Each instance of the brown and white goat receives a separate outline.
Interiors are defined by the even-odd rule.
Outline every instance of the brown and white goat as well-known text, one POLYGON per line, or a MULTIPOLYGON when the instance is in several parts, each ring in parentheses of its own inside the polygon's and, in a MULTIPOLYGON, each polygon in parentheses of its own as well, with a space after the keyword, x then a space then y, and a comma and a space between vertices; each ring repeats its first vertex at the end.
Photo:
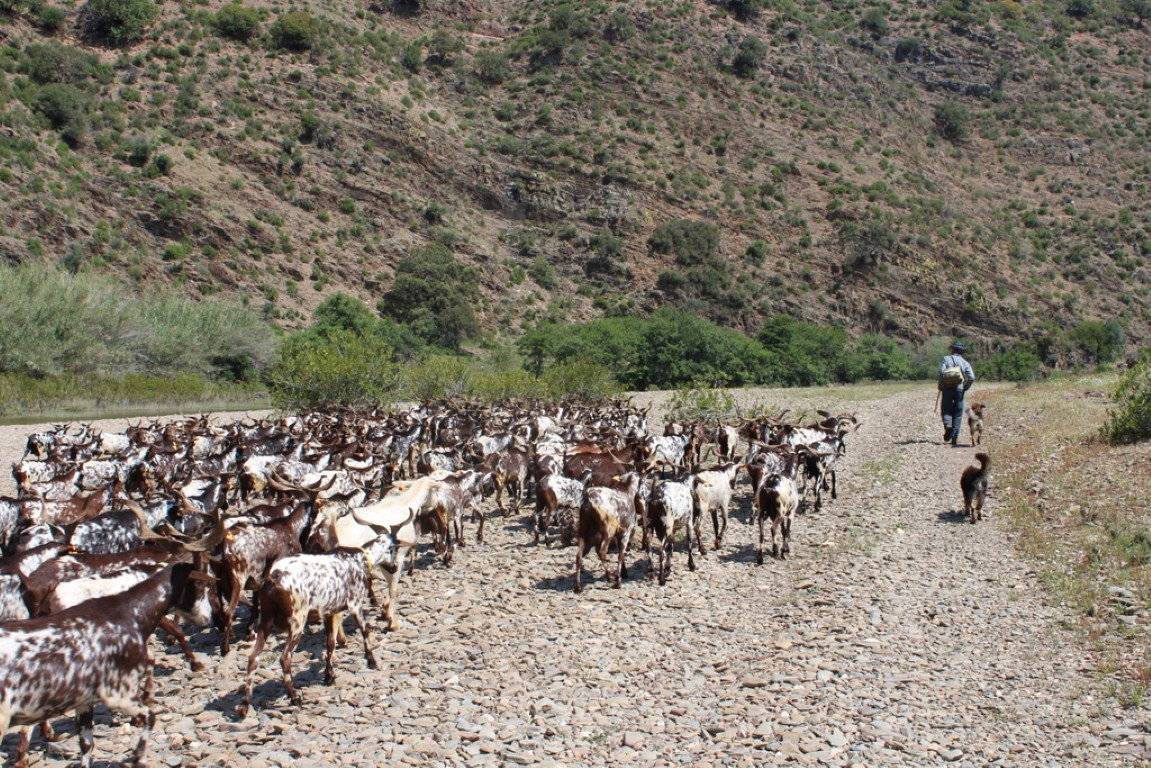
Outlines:
POLYGON ((259 589, 275 562, 282 558, 302 552, 302 541, 313 518, 313 505, 307 501, 298 501, 290 505, 292 509, 290 515, 262 523, 248 521, 230 526, 224 536, 217 572, 221 583, 221 595, 227 593, 227 599, 221 607, 221 655, 227 655, 234 634, 233 627, 236 610, 245 589, 259 589))
POLYGON ((144 728, 131 758, 135 764, 143 765, 156 714, 148 707, 151 697, 153 661, 148 642, 161 620, 175 606, 184 604, 192 595, 196 578, 191 564, 177 562, 121 594, 99 597, 50 616, 0 625, 0 735, 13 726, 23 727, 13 764, 26 767, 31 727, 75 710, 78 724, 82 767, 92 765, 94 707, 100 703, 127 716, 143 718, 144 728))
POLYGON ((760 484, 755 488, 753 500, 753 513, 757 521, 758 529, 757 563, 762 565, 764 561, 765 522, 771 521, 772 556, 785 559, 790 550, 790 539, 792 523, 801 500, 801 493, 796 481, 798 470, 798 457, 794 453, 787 456, 785 470, 780 473, 773 473, 763 478, 760 484), (782 548, 777 541, 777 532, 782 540, 782 548))
POLYGON ((707 514, 711 516, 715 538, 715 549, 722 547, 722 540, 726 530, 738 471, 745 465, 733 462, 719 465, 715 468, 697 473, 694 494, 698 514, 701 519, 707 514))
POLYGON ((275 631, 286 632, 287 638, 280 658, 283 680, 292 704, 297 706, 303 703, 293 683, 291 671, 292 654, 302 636, 310 614, 317 614, 326 627, 325 685, 334 682, 333 655, 345 611, 352 616, 362 635, 368 667, 375 670, 378 666, 370 643, 368 627, 362 615, 362 607, 366 601, 376 602, 372 588, 372 576, 383 571, 394 573, 398 568, 396 542, 390 534, 384 534, 366 543, 363 548, 338 548, 327 553, 294 555, 278 561, 271 569, 258 594, 259 612, 259 628, 248 660, 246 679, 238 714, 245 716, 251 704, 253 674, 268 635, 275 631))
MULTIPOLYGON (((696 570, 693 548, 700 539, 700 516, 696 513, 693 495, 693 487, 697 481, 693 475, 681 480, 665 480, 655 484, 648 502, 648 513, 649 523, 657 543, 658 563, 653 558, 649 539, 648 550, 649 566, 648 579, 658 573, 658 584, 665 585, 670 573, 675 534, 681 528, 686 528, 688 567, 692 571, 696 570)), ((705 553, 700 545, 700 555, 705 553)))
POLYGON ((333 504, 321 507, 308 546, 308 550, 330 550, 336 547, 360 547, 385 532, 395 537, 398 552, 397 559, 400 567, 388 574, 388 597, 384 612, 384 619, 390 630, 397 630, 400 624, 395 616, 398 603, 398 586, 404 560, 414 549, 423 533, 431 533, 446 565, 450 563, 452 555, 448 521, 438 509, 436 495, 439 481, 426 476, 413 481, 397 483, 390 493, 378 501, 364 507, 348 510, 346 514, 340 514, 333 504))
POLYGON ((631 472, 624 476, 615 478, 617 487, 608 488, 596 486, 587 489, 577 522, 576 554, 574 590, 577 594, 582 592, 581 576, 583 560, 586 553, 594 548, 597 552, 604 567, 606 576, 613 588, 620 588, 622 579, 627 576, 625 560, 627 550, 635 528, 640 523, 636 500, 642 479, 639 473, 631 472), (618 563, 614 570, 609 566, 608 549, 613 542, 618 546, 618 563))
POLYGON ((576 516, 583 502, 585 490, 593 473, 588 469, 580 480, 568 478, 556 473, 542 475, 536 481, 536 503, 533 517, 534 543, 538 545, 542 535, 546 546, 548 529, 554 523, 559 524, 561 544, 570 545, 574 533, 576 516), (567 514, 567 520, 560 520, 561 513, 567 514))

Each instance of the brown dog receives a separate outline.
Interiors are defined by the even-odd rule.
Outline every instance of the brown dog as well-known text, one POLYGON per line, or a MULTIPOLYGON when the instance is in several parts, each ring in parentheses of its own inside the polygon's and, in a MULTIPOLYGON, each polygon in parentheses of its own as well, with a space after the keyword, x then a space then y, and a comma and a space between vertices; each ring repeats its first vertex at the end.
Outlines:
POLYGON ((985 403, 974 403, 966 409, 967 418, 972 446, 977 446, 981 444, 984 430, 984 420, 983 416, 985 407, 985 403))
POLYGON ((965 469, 962 474, 960 483, 963 494, 965 514, 969 516, 971 524, 975 524, 982 516, 982 509, 988 488, 990 460, 988 454, 982 452, 975 454, 975 459, 980 463, 979 467, 972 466, 965 469))

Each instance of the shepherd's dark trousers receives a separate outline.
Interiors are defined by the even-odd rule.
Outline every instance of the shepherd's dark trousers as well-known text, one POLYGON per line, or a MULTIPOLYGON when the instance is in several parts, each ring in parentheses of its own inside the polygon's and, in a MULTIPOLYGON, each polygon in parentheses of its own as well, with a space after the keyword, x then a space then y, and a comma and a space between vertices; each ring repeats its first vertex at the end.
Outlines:
POLYGON ((941 411, 944 428, 950 431, 952 445, 957 445, 963 421, 964 409, 964 391, 962 387, 955 387, 942 390, 941 397, 941 411))

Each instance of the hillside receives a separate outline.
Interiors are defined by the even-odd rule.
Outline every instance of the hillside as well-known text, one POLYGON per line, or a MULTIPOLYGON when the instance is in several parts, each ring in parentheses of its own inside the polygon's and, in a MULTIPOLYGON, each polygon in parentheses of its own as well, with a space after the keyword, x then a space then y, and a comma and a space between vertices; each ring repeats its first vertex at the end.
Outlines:
POLYGON ((1088 320, 1120 319, 1134 344, 1151 338, 1147 257, 1151 219, 1147 209, 1151 41, 1137 2, 908 2, 883 9, 858 2, 530 2, 518 0, 251 3, 246 15, 215 0, 163 4, 138 41, 115 44, 99 13, 135 0, 56 6, 8 0, 0 93, 0 253, 10 264, 36 258, 115 274, 144 291, 171 284, 190 294, 237 296, 289 329, 302 326, 322 297, 341 290, 374 305, 389 287, 399 259, 432 242, 444 244, 483 276, 479 321, 489 333, 513 335, 542 317, 577 320, 677 304, 749 332, 775 312, 917 342, 936 335, 963 335, 988 349, 1088 320), (683 219, 716 224, 719 249, 701 263, 652 250, 648 240, 661 225, 683 219))

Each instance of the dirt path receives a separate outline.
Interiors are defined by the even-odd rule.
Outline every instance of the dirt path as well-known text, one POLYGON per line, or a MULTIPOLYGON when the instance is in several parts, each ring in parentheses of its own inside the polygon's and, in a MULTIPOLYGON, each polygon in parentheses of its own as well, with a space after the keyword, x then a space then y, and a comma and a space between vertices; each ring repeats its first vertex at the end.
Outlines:
MULTIPOLYGON (((322 686, 322 638, 306 638, 294 667, 305 705, 289 707, 279 679, 278 642, 261 658, 253 713, 239 723, 233 716, 249 643, 221 661, 214 631, 193 638, 209 670, 193 676, 172 646, 158 653, 155 763, 202 766, 671 766, 1110 766, 1147 764, 1145 713, 1119 710, 1064 626, 1068 615, 1045 602, 1037 580, 997 521, 994 487, 983 524, 972 526, 962 517, 957 478, 975 451, 942 446, 929 391, 895 393, 873 400, 838 403, 832 390, 825 400, 804 402, 775 391, 766 402, 857 412, 864 426, 852 436, 839 476, 840 498, 796 519, 791 559, 756 566, 746 478, 741 479, 727 544, 690 573, 680 550, 669 583, 663 588, 646 581, 646 557, 638 557, 621 591, 608 588, 596 563, 582 596, 572 594, 573 549, 531 547, 523 515, 489 520, 488 545, 467 547, 450 570, 423 558, 413 578, 402 581, 399 633, 375 634, 382 670, 367 670, 357 636, 337 656, 337 685, 322 686)), ((122 758, 136 741, 136 730, 104 716, 95 730, 97 758, 122 758)), ((51 766, 77 754, 74 736, 60 745, 37 745, 37 758, 51 766)), ((18 456, 29 428, 20 427, 18 439, 1 429, 4 461, 18 456)), ((996 430, 993 422, 987 441, 994 457, 996 430)))

